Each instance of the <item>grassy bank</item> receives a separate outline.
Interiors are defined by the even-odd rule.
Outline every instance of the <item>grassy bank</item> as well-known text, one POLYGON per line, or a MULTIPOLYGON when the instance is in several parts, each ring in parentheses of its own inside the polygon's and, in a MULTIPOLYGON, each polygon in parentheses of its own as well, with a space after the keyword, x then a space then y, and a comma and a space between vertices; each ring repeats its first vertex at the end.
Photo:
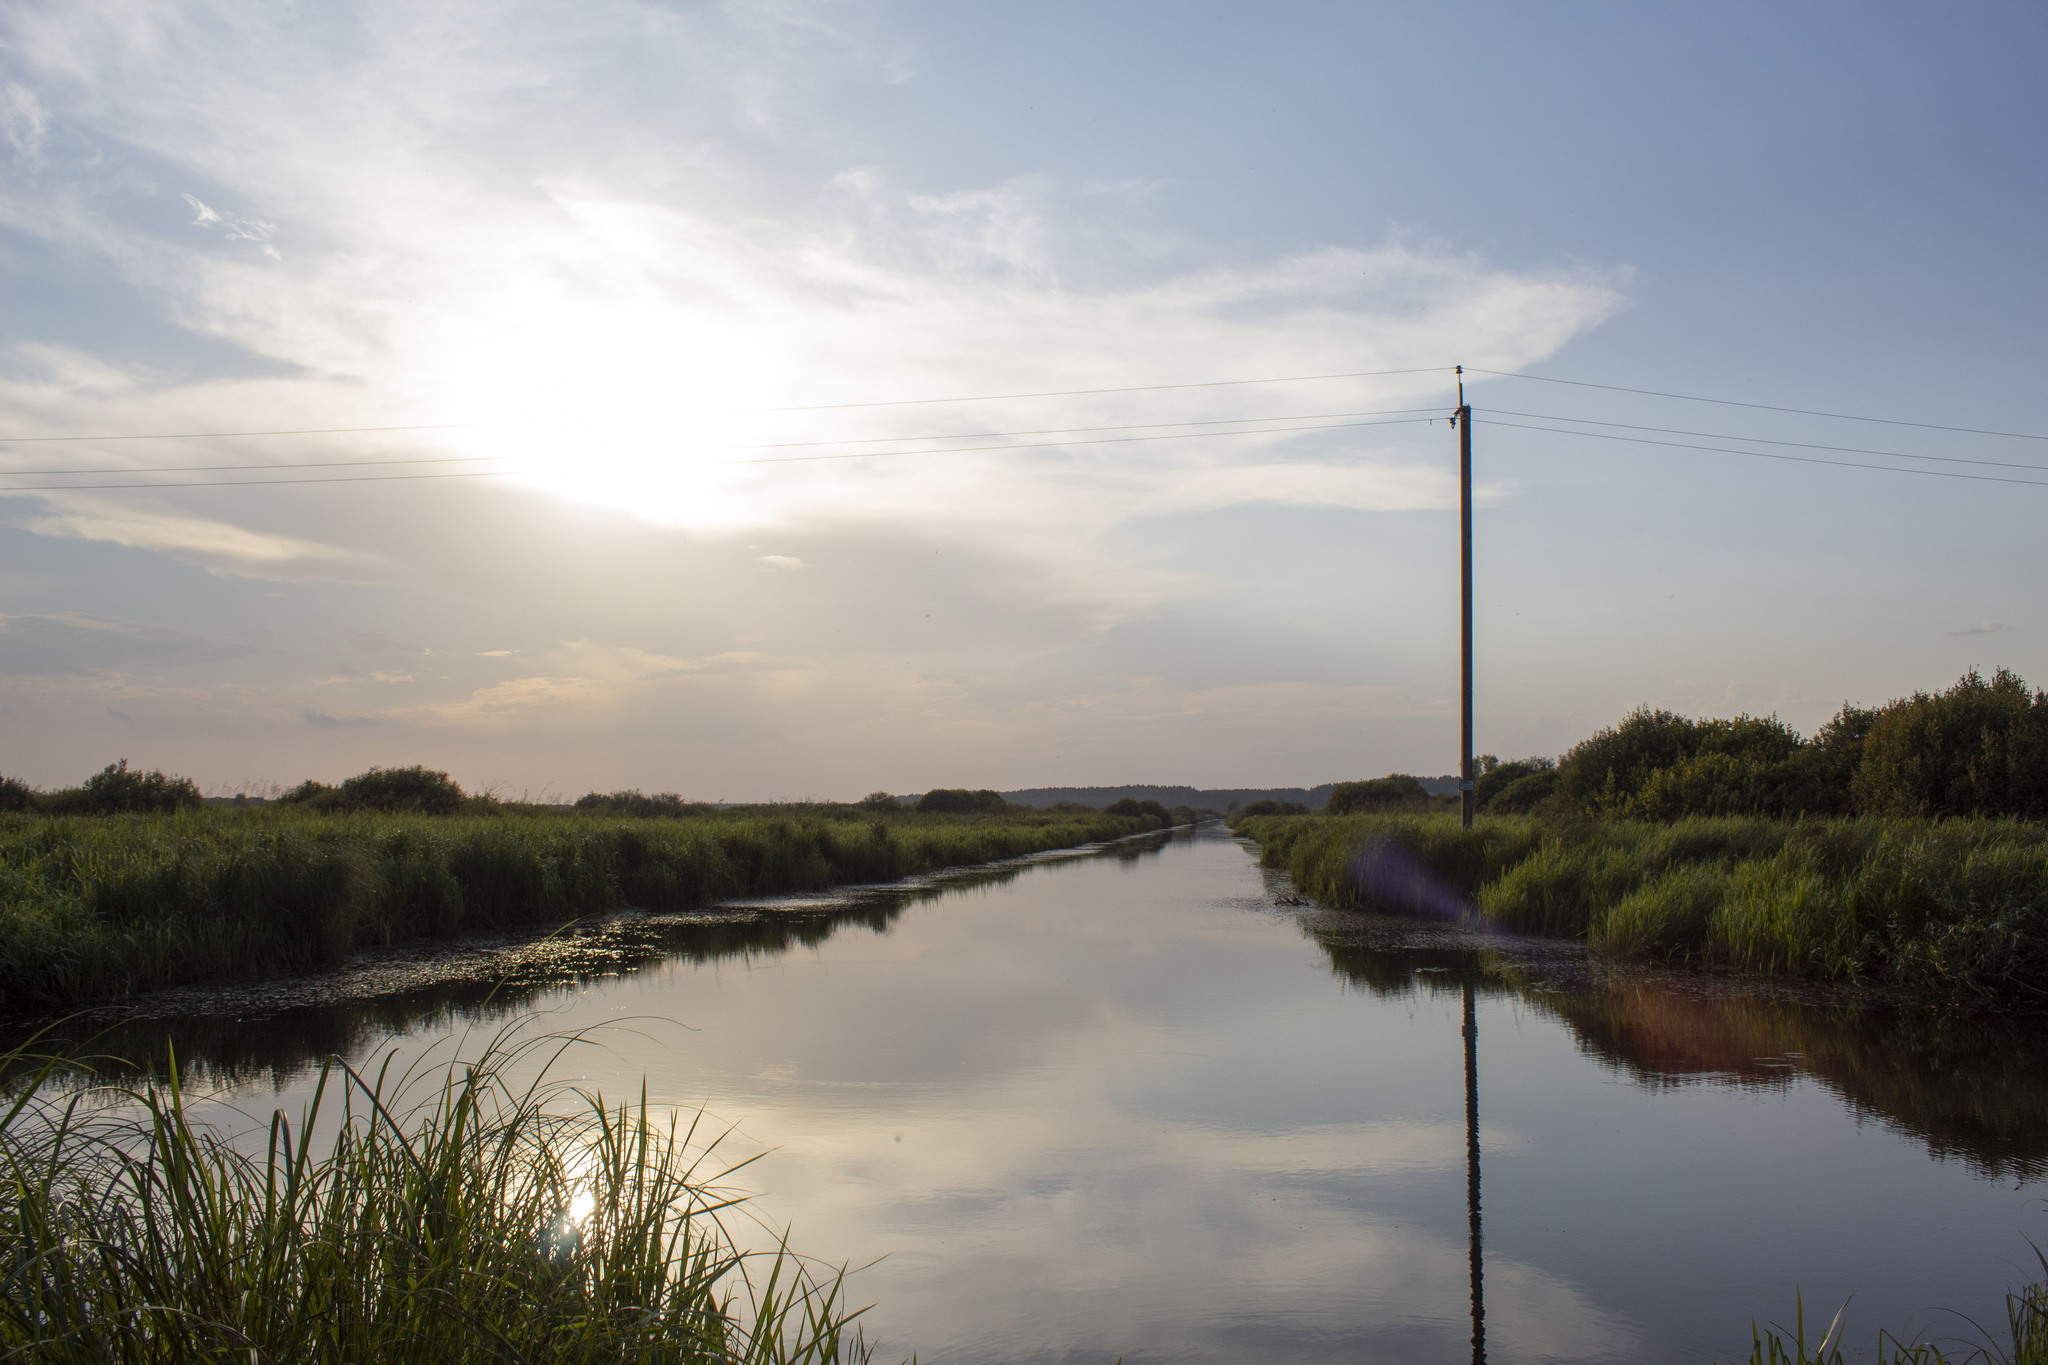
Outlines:
POLYGON ((285 807, 86 817, 0 816, 0 999, 11 1014, 49 1010, 182 983, 240 979, 340 965, 354 948, 518 924, 549 924, 623 907, 684 910, 726 899, 870 882, 1129 835, 1162 826, 1158 817, 1082 814, 939 815, 823 807, 638 820, 553 812, 486 815, 326 814, 285 807))
POLYGON ((718 1222, 730 1203, 703 1183, 706 1157, 685 1131, 637 1106, 507 1081, 519 1051, 500 1051, 431 1080, 424 1102, 408 1112, 403 1085, 330 1071, 300 1120, 273 1119, 267 1145, 251 1156, 190 1119, 177 1080, 122 1097, 128 1104, 82 1119, 68 1089, 26 1084, 0 1119, 0 1358, 51 1362, 550 1362, 831 1362, 864 1357, 834 1277, 814 1278, 794 1256, 742 1257, 718 1222))
POLYGON ((1286 871, 1303 891, 1325 905, 1450 914, 1469 904, 1504 928, 1532 934, 1583 937, 1604 950, 1774 974, 1890 986, 1950 1001, 2048 1014, 2048 827, 2035 822, 1858 818, 1787 821, 1751 817, 1693 818, 1666 824, 1626 821, 1546 823, 1530 817, 1483 817, 1467 832, 1453 815, 1367 815, 1342 817, 1252 817, 1238 827, 1261 844, 1263 863, 1286 871))

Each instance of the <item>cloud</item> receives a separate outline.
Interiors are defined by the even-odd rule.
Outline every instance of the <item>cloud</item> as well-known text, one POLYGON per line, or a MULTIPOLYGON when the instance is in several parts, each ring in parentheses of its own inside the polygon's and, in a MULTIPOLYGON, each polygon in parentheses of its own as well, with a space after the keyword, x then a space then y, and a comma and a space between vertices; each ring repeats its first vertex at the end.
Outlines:
POLYGON ((302 712, 302 719, 307 726, 317 729, 350 729, 372 727, 383 723, 379 718, 358 715, 340 716, 330 715, 307 709, 302 712))
MULTIPOLYGON (((1588 268, 1514 269, 1411 235, 1241 259, 1194 241, 1137 251, 1123 216, 1142 187, 1077 187, 1045 173, 933 192, 865 167, 791 194, 748 169, 763 158, 729 122, 742 105, 747 135, 788 128, 808 83, 900 79, 902 59, 850 20, 801 7, 773 19, 720 9, 688 17, 627 3, 528 23, 383 10, 362 15, 358 52, 344 63, 281 17, 219 18, 171 5, 129 25, 44 17, 17 27, 18 61, 59 101, 52 117, 121 150, 119 175, 185 176, 195 225, 255 244, 289 232, 298 243, 288 264, 219 252, 131 217, 149 195, 113 195, 107 157, 0 200, 0 222, 91 248, 190 330, 277 363, 277 374, 229 386, 176 375, 128 375, 122 422, 164 430, 471 422, 418 452, 503 457, 519 485, 693 531, 847 523, 885 527, 937 519, 1054 564, 1071 565, 1116 525, 1163 509, 1269 502, 1397 511, 1448 505, 1421 427, 1231 434, 1219 424, 1254 417, 1443 404, 1444 374, 1327 384, 1086 395, 983 406, 764 413, 757 410, 950 394, 1035 393, 1465 363, 1510 370, 1545 357, 1625 304, 1626 272, 1588 268), (1150 423, 1178 428, 1091 434, 1074 429, 1150 423), (1014 442, 973 435, 989 430, 1055 433, 1014 442), (261 200, 263 218, 213 206, 261 200), (189 69, 234 73, 195 87, 189 69), (1032 445, 978 455, 952 446, 1032 445)), ((277 502, 195 512, 160 503, 143 519, 64 495, 68 511, 32 522, 39 531, 167 549, 224 572, 355 579, 374 574, 361 525, 332 524, 320 537, 287 529, 312 514, 277 502)), ((54 377, 5 396, 38 407, 53 430, 106 422, 104 393, 54 377)))
POLYGON ((770 554, 759 556, 759 562, 767 568, 778 570, 791 571, 806 567, 800 558, 784 555, 770 554))
POLYGON ((1984 622, 1946 632, 1952 638, 1964 638, 1991 635, 2005 632, 2011 628, 2004 622, 1984 622))
POLYGON ((392 566, 378 555, 239 525, 216 516, 166 506, 118 501, 112 494, 66 493, 36 495, 40 506, 0 514, 8 523, 46 537, 104 542, 163 553, 214 572, 284 580, 324 578, 359 582, 390 578, 392 566))
POLYGON ((247 656, 252 651, 246 644, 212 638, 173 627, 134 622, 73 612, 0 617, 0 671, 17 676, 82 676, 219 663, 247 656))

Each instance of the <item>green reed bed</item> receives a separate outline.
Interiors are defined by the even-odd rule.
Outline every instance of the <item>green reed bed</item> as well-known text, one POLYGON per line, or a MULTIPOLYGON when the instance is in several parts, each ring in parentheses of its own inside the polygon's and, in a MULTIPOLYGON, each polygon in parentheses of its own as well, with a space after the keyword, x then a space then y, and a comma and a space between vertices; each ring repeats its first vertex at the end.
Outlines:
POLYGON ((9 1014, 52 1009, 183 983, 239 979, 339 965, 354 948, 519 924, 556 923, 620 908, 687 909, 729 899, 871 882, 1124 836, 1160 827, 1157 818, 1089 814, 930 815, 825 807, 787 813, 711 814, 658 820, 546 813, 474 815, 327 814, 293 810, 189 810, 167 815, 0 817, 0 1000, 9 1014))
POLYGON ((1390 866, 1421 868, 1449 901, 1469 903, 1505 928, 1527 933, 1582 937, 1606 950, 1783 975, 1888 985, 1956 1001, 2048 1013, 2048 825, 2010 820, 1858 818, 1789 821, 1741 817, 1685 819, 1670 823, 1586 820, 1550 825, 1530 816, 1481 817, 1466 831, 1454 815, 1389 814, 1340 817, 1252 817, 1238 826, 1262 845, 1262 862, 1287 871, 1307 894, 1334 907, 1418 908, 1415 886, 1385 871, 1390 866))
MULTIPOLYGON (((2006 1297, 2006 1323, 1989 1325, 1971 1322, 1972 1335, 1951 1343, 1946 1351, 1938 1341, 1903 1340, 1881 1331, 1876 1344, 1876 1365, 2048 1365, 2048 1256, 2041 1259, 2044 1282, 2026 1286, 2006 1297)), ((1843 1321, 1847 1309, 1840 1310, 1816 1342, 1810 1344, 1803 1303, 1795 1297, 1795 1326, 1788 1332, 1781 1328, 1767 1331, 1752 1324, 1751 1365, 1845 1365, 1843 1321)))
POLYGON ((0 1115, 0 1359, 45 1362, 305 1362, 826 1362, 866 1358, 836 1276, 818 1276, 789 1252, 743 1255, 720 1223, 732 1215, 691 1129, 636 1105, 509 1079, 529 1049, 495 1047, 481 1060, 433 1077, 425 1102, 407 1107, 408 1085, 343 1069, 324 1071, 313 1101, 295 1123, 274 1115, 265 1141, 235 1145, 191 1116, 174 1072, 163 1086, 89 1096, 31 1071, 0 1115))

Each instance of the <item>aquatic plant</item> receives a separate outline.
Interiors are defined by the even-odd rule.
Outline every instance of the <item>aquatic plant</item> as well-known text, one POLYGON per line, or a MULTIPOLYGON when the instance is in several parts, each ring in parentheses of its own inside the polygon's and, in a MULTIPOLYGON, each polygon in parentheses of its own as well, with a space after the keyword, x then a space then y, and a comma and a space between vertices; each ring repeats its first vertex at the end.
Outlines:
POLYGON ((236 979, 338 966, 354 948, 524 924, 557 923, 625 907, 677 911, 728 899, 863 883, 1114 838, 1164 827, 1164 817, 1066 813, 967 816, 890 813, 850 806, 714 811, 685 818, 621 819, 562 812, 442 816, 413 813, 324 813, 288 806, 89 818, 0 816, 0 1001, 16 1016, 181 983, 236 979))
MULTIPOLYGON (((601 1096, 513 1078, 544 1042, 508 1047, 501 1038, 478 1060, 411 1077, 330 1064, 297 1121, 275 1113, 264 1142, 240 1145, 193 1117, 173 1063, 167 1082, 92 1096, 49 1085, 50 1063, 32 1073, 0 1115, 0 1358, 49 1362, 469 1362, 829 1362, 866 1359, 837 1275, 819 1275, 785 1247, 762 1256, 743 1253, 720 1220, 735 1206, 695 1126, 601 1096)), ((24 1063, 19 1051, 0 1058, 0 1071, 24 1063)))
POLYGON ((1392 865, 1373 850, 1396 845, 1469 907, 1501 927, 1525 933, 1583 938, 1608 951, 1783 975, 1880 984, 1960 1003, 2048 1014, 2048 825, 2006 820, 1693 818, 1669 822, 1482 816, 1469 831, 1444 814, 1383 814, 1342 817, 1253 817, 1237 826, 1261 844, 1264 865, 1284 869, 1302 890, 1326 906, 1407 911, 1413 896, 1392 894, 1360 869, 1392 865))
MULTIPOLYGON (((1979 1340, 1955 1346, 1963 1354, 1950 1355, 1937 1343, 1924 1340, 1905 1341, 1880 1331, 1875 1356, 1879 1365, 1959 1365, 1965 1362, 1982 1362, 1986 1365, 2048 1365, 2048 1257, 2042 1257, 2043 1283, 2030 1285, 2006 1296, 2007 1321, 2003 1333, 1974 1324, 1979 1340)), ((1750 1365, 1846 1365, 1842 1344, 1845 1304, 1813 1347, 1807 1345, 1803 1301, 1796 1297, 1795 1325, 1788 1340, 1782 1329, 1763 1331, 1753 1321, 1750 1365)))

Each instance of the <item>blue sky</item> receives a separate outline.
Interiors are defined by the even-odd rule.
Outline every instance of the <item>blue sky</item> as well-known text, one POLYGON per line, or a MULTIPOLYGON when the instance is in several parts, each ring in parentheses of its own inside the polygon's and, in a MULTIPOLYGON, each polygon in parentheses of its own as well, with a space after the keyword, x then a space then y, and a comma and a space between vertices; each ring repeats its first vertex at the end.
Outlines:
MULTIPOLYGON (((1456 766, 1455 444, 1444 424, 1449 364, 1940 425, 2045 434, 2041 12, 2033 6, 1325 6, 773 4, 669 5, 14 5, 1 23, 0 418, 14 437, 426 426, 326 436, 6 444, 5 468, 0 486, 0 769, 51 785, 123 756, 223 790, 421 761, 517 794, 635 786, 732 799, 1093 782, 1299 783, 1456 766), (846 404, 1433 368, 1382 378, 881 407, 846 404), (240 488, 110 488, 114 484, 463 472, 490 476, 240 488)), ((2041 521, 2048 443, 1478 379, 1479 748, 1552 754, 1640 702, 1699 713, 1772 712, 1809 731, 1846 699, 1870 702, 2002 664, 2044 681, 2041 521), (1615 442, 1593 432, 2003 479, 2002 484, 1615 442)))

